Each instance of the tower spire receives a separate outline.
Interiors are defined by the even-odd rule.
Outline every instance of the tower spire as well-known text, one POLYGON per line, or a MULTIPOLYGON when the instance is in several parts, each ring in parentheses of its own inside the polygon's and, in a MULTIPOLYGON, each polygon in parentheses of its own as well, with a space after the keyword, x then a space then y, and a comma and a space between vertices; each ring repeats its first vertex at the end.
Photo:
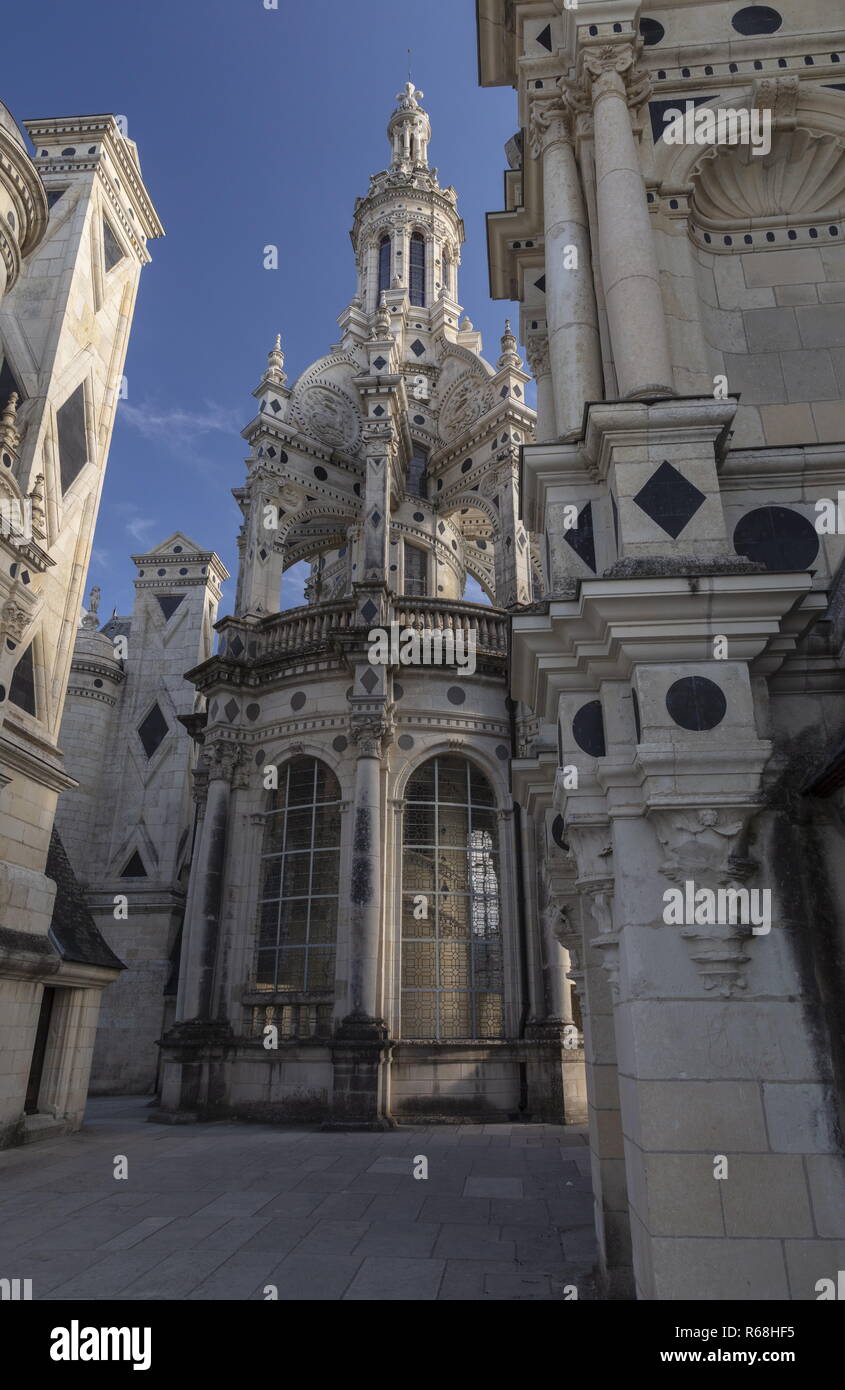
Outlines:
POLYGON ((391 116, 388 126, 388 135, 392 148, 392 168, 410 171, 416 167, 428 168, 428 143, 431 137, 431 129, 428 115, 420 105, 424 93, 416 89, 410 78, 410 68, 409 64, 409 78, 403 90, 395 95, 398 106, 391 116))

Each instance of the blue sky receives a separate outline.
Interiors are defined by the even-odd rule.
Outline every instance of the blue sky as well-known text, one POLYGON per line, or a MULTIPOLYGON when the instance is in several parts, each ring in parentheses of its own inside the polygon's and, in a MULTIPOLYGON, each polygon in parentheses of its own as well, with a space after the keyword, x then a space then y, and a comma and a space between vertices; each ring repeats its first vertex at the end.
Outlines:
MULTIPOLYGON (((494 361, 505 316, 517 319, 514 305, 489 300, 484 213, 503 206, 504 145, 517 126, 514 92, 477 87, 474 0, 303 0, 281 0, 273 11, 257 0, 41 0, 16 9, 11 37, 16 61, 4 64, 1 96, 18 119, 107 112, 123 114, 139 150, 144 178, 168 235, 150 245, 153 261, 143 272, 126 367, 128 398, 119 406, 88 582, 102 587, 101 615, 132 610, 134 568, 129 560, 180 528, 199 544, 216 550, 231 572, 220 616, 232 609, 239 513, 229 490, 243 482, 246 447, 238 433, 254 413, 252 396, 276 333, 281 332, 290 382, 338 338, 336 319, 354 292, 354 262, 349 237, 354 201, 389 158, 385 127, 411 58, 413 80, 423 90, 434 133, 429 152, 443 185, 455 185, 466 228, 459 296, 494 361), (279 270, 263 269, 263 247, 279 246, 279 270)), ((291 584, 282 592, 285 607, 297 597, 291 584)))

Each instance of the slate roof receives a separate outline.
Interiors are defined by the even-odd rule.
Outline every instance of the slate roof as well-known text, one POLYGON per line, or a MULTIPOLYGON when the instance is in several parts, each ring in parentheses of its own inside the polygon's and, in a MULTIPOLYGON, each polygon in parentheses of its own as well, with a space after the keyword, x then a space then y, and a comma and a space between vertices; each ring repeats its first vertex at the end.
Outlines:
POLYGON ((111 950, 95 923, 86 903, 85 896, 77 880, 58 833, 54 826, 47 860, 46 875, 57 883, 57 889, 50 929, 52 939, 63 959, 76 962, 118 970, 127 968, 111 950))

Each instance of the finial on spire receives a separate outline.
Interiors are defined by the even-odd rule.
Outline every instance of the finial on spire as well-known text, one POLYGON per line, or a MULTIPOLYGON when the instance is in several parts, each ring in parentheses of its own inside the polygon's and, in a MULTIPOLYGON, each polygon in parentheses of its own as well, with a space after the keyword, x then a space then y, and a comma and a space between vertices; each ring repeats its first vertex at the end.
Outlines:
POLYGON ((285 358, 281 346, 281 335, 277 333, 274 344, 268 355, 268 366, 267 377, 281 387, 285 384, 287 377, 283 369, 285 358))
POLYGON ((518 369, 522 368, 522 361, 518 353, 518 346, 517 341, 511 330, 510 319, 505 319, 505 330, 500 341, 502 352, 496 365, 501 369, 507 367, 518 369))
POLYGON ((390 313, 386 301, 385 291, 382 291, 377 312, 374 319, 371 337, 373 341, 383 341, 391 336, 391 328, 390 313))

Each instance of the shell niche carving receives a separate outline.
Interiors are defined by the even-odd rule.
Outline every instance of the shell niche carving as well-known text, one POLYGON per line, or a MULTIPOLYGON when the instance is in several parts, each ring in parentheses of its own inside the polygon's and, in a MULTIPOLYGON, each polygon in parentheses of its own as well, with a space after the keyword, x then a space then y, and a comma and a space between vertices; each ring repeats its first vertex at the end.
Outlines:
POLYGON ((789 217, 790 222, 838 217, 845 191, 845 150, 840 140, 829 134, 817 134, 801 128, 792 131, 773 131, 771 150, 765 155, 755 154, 749 145, 723 146, 710 150, 699 166, 691 204, 697 221, 707 227, 730 228, 768 219, 789 217))

